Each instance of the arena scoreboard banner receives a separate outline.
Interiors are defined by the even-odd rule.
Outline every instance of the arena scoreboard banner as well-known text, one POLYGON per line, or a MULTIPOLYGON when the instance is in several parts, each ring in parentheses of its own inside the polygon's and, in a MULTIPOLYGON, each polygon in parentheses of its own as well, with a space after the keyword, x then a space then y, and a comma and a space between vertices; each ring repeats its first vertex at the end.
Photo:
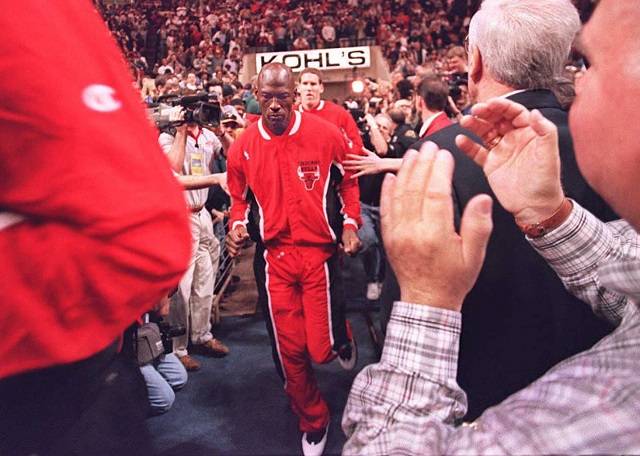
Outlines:
POLYGON ((295 72, 301 71, 309 67, 323 70, 350 69, 356 67, 367 68, 371 66, 371 55, 369 46, 337 48, 279 52, 261 53, 256 54, 256 71, 259 72, 264 65, 273 62, 277 62, 282 63, 288 66, 295 72))

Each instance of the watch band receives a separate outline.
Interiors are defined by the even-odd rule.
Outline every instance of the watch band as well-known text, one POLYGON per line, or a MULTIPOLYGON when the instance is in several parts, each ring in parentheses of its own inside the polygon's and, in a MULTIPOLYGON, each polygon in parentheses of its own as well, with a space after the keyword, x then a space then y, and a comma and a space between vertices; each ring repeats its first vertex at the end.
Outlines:
POLYGON ((552 216, 545 220, 537 223, 522 225, 517 224, 521 231, 530 238, 537 238, 542 236, 559 227, 569 216, 573 208, 573 204, 571 200, 565 197, 565 198, 560 206, 552 216))

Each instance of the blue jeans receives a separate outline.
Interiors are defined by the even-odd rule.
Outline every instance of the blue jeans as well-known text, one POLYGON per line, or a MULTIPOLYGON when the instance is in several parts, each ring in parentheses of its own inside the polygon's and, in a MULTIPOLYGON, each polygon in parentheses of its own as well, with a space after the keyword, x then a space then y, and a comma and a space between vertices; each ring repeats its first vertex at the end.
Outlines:
POLYGON ((385 274, 385 256, 381 234, 379 207, 361 203, 361 216, 363 223, 358 232, 358 235, 363 245, 363 248, 360 254, 363 262, 364 270, 366 275, 367 283, 378 282, 382 282, 385 274))
POLYGON ((152 362, 145 365, 140 366, 140 370, 145 380, 148 391, 148 398, 151 409, 154 414, 159 414, 167 412, 171 407, 175 400, 175 395, 174 391, 181 389, 187 382, 187 372, 182 364, 175 355, 172 353, 162 355, 152 362))

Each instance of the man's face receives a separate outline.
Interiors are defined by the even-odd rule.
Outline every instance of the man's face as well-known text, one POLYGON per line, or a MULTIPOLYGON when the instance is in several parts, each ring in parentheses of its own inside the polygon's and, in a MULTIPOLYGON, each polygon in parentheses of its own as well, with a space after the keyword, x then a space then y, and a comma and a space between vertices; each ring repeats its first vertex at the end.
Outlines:
POLYGON ((191 85, 195 85, 196 83, 196 77, 195 73, 189 73, 187 77, 187 83, 191 85))
POLYGON ((587 181, 622 217, 627 219, 638 231, 640 227, 640 211, 634 196, 640 193, 640 135, 634 134, 637 129, 636 113, 640 96, 640 40, 637 35, 637 24, 640 20, 640 4, 636 2, 622 2, 611 0, 603 0, 597 7, 592 18, 584 28, 580 38, 580 43, 591 65, 576 85, 577 96, 571 108, 569 120, 578 164, 587 181))
POLYGON ((270 131, 276 135, 282 135, 290 122, 294 99, 294 83, 289 74, 283 71, 278 71, 273 70, 266 71, 258 81, 258 95, 257 99, 262 113, 262 118, 265 125, 270 131))
POLYGON ((460 95, 456 101, 456 107, 461 110, 466 108, 469 104, 470 100, 469 99, 469 92, 468 87, 464 85, 459 85, 460 91, 460 95))
POLYGON ((179 92, 180 88, 179 83, 177 77, 170 77, 172 78, 167 78, 165 88, 165 93, 168 94, 173 94, 179 92))
POLYGON ((462 73, 466 71, 465 67, 466 63, 464 59, 459 56, 451 56, 453 57, 449 57, 447 62, 449 70, 450 71, 458 73, 462 73))
POLYGON ((300 96, 302 105, 308 109, 312 108, 319 104, 321 97, 321 95, 324 91, 324 87, 317 75, 310 73, 306 73, 301 76, 300 82, 297 89, 300 96))
POLYGON ((387 143, 391 138, 392 128, 391 121, 385 117, 380 116, 376 116, 375 120, 380 132, 387 143))
POLYGON ((235 137, 235 133, 238 126, 237 123, 233 122, 228 122, 223 124, 223 128, 225 132, 229 134, 231 137, 235 137))

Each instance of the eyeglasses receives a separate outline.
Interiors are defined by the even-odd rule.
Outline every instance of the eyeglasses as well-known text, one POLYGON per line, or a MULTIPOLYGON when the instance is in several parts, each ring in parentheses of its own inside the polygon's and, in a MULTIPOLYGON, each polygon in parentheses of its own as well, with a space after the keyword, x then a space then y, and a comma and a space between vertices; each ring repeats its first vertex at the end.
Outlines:
POLYGON ((468 35, 464 38, 463 42, 463 46, 465 50, 466 53, 469 54, 469 37, 468 35))

